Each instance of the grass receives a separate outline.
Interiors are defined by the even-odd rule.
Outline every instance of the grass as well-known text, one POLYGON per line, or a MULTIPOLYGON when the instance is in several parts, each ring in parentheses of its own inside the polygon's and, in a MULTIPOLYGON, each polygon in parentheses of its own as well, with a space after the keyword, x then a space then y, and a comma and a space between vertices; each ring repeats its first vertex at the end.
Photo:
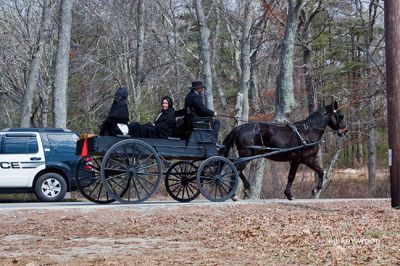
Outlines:
MULTIPOLYGON (((377 183, 375 191, 370 191, 368 187, 368 171, 364 168, 359 169, 339 169, 335 170, 331 178, 331 181, 324 192, 321 194, 321 198, 385 198, 390 197, 389 172, 387 169, 382 169, 377 171, 377 183)), ((263 182, 262 193, 262 198, 285 198, 283 192, 286 186, 289 167, 287 163, 271 163, 266 166, 265 177, 263 182)), ((296 177, 292 187, 292 192, 296 198, 310 198, 312 189, 315 183, 314 173, 306 167, 299 167, 296 177)))

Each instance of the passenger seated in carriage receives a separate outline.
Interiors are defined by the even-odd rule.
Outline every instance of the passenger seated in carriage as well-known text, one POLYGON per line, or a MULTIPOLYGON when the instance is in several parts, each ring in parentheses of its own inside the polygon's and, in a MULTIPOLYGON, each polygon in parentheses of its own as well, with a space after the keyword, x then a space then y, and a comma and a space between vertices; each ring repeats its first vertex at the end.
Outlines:
POLYGON ((217 112, 209 109, 204 105, 202 95, 204 91, 204 87, 201 81, 194 81, 189 89, 191 90, 187 95, 185 99, 185 108, 193 123, 194 122, 199 121, 205 118, 209 118, 211 127, 214 131, 215 139, 218 140, 218 135, 220 127, 220 123, 218 119, 214 118, 217 116, 217 112))
POLYGON ((106 119, 102 124, 100 128, 100 136, 115 136, 123 134, 123 130, 127 131, 127 125, 129 121, 129 115, 127 101, 128 93, 128 89, 125 87, 120 87, 116 91, 112 105, 106 119))
POLYGON ((159 114, 155 120, 154 124, 150 123, 146 123, 139 126, 137 122, 133 123, 130 127, 130 135, 134 137, 138 135, 139 127, 140 129, 140 137, 145 138, 158 138, 167 139, 168 137, 172 137, 175 133, 176 129, 176 125, 175 110, 173 107, 173 100, 167 96, 163 96, 161 103, 161 110, 159 114))

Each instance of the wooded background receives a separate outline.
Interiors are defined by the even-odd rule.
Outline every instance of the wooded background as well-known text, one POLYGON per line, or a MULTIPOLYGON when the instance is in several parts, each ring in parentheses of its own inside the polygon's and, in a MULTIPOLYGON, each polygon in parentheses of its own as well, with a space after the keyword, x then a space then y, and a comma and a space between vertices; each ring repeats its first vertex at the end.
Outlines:
MULTIPOLYGON (((339 167, 368 167, 370 189, 374 190, 376 183, 376 169, 387 167, 387 121, 384 58, 383 1, 375 0, 159 0, 71 1, 67 0, 0 0, 0 129, 10 127, 66 127, 81 133, 98 133, 98 128, 109 110, 118 82, 129 88, 130 121, 153 121, 159 109, 161 96, 168 95, 174 99, 176 109, 182 108, 189 87, 194 80, 202 80, 206 86, 205 101, 208 107, 217 111, 222 124, 221 140, 233 126, 246 121, 294 121, 303 119, 318 108, 337 100, 345 116, 350 132, 342 146, 337 160, 339 167), (224 116, 237 116, 238 120, 224 116)), ((337 135, 329 131, 321 148, 323 162, 328 162, 335 151, 337 135)))

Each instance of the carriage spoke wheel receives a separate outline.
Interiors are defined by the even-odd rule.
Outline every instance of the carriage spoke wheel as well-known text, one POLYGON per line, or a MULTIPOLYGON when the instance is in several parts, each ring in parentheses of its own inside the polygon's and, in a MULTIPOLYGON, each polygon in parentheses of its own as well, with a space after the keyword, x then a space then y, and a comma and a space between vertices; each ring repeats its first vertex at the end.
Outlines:
POLYGON ((101 169, 101 178, 107 192, 116 200, 122 203, 140 203, 151 197, 157 190, 162 177, 162 170, 161 161, 158 155, 152 146, 142 141, 134 139, 127 139, 119 142, 113 145, 107 152, 102 160, 101 169))
POLYGON ((166 174, 165 178, 165 182, 166 190, 171 197, 176 200, 180 202, 189 202, 195 199, 199 196, 200 192, 197 186, 196 175, 197 168, 193 162, 187 161, 178 161, 171 165, 166 174))
POLYGON ((76 170, 76 178, 77 186, 81 194, 87 199, 93 202, 101 204, 105 204, 110 203, 115 201, 107 192, 102 182, 100 173, 100 169, 102 157, 96 156, 87 156, 79 160, 76 170))
POLYGON ((215 156, 209 158, 202 163, 199 168, 196 175, 197 177, 197 184, 200 191, 202 195, 206 198, 211 201, 218 202, 224 201, 232 197, 236 190, 238 183, 238 173, 233 163, 229 160, 224 157, 219 156, 215 156))

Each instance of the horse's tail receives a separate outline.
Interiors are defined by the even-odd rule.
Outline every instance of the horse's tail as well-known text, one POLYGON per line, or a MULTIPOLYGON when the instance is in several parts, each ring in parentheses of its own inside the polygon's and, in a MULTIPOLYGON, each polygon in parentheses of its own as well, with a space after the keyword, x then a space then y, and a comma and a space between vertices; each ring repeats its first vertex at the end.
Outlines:
POLYGON ((228 157, 230 149, 231 149, 236 139, 237 134, 236 132, 238 127, 235 127, 225 138, 222 144, 223 146, 224 147, 220 149, 220 154, 224 156, 224 157, 228 157))

